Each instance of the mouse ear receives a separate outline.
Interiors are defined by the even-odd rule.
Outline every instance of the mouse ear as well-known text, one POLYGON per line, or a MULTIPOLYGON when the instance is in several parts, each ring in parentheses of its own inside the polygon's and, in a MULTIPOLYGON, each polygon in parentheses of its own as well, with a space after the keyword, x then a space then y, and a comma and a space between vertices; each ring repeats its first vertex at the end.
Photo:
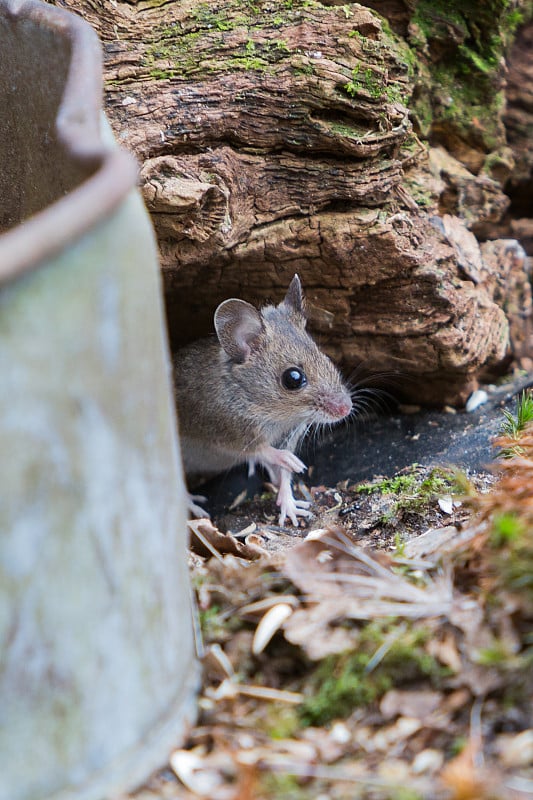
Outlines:
POLYGON ((289 286, 286 296, 280 305, 288 311, 293 317, 300 318, 300 322, 305 326, 306 319, 305 302, 303 291, 299 277, 296 272, 289 286))
POLYGON ((254 306, 240 299, 228 299, 220 304, 215 312, 214 321, 216 331, 220 344, 231 359, 238 363, 242 363, 246 361, 253 350, 257 348, 260 338, 264 331, 264 325, 260 313, 254 306))

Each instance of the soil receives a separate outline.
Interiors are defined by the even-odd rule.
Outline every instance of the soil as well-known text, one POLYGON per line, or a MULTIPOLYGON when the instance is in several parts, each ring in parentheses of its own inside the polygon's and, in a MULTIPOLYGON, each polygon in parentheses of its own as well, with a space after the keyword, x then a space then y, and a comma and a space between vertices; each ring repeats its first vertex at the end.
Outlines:
POLYGON ((492 483, 491 463, 495 455, 492 439, 499 434, 503 419, 503 410, 514 411, 518 394, 533 383, 532 376, 520 376, 500 386, 487 386, 487 401, 471 412, 456 409, 430 410, 400 407, 388 414, 376 414, 331 431, 320 442, 303 446, 302 458, 309 466, 302 479, 295 480, 295 492, 312 502, 312 520, 301 520, 297 531, 291 526, 280 528, 277 524, 277 510, 273 493, 266 488, 261 475, 248 477, 246 467, 237 468, 208 482, 196 491, 208 497, 206 506, 218 528, 242 539, 252 531, 263 536, 266 550, 277 551, 293 546, 311 531, 339 521, 358 543, 387 548, 395 545, 399 520, 406 538, 420 534, 430 527, 462 523, 466 512, 460 508, 447 515, 439 506, 437 500, 418 512, 402 513, 400 520, 392 513, 389 524, 382 525, 388 510, 377 502, 375 494, 361 494, 356 487, 361 483, 395 475, 418 465, 421 473, 428 474, 433 468, 460 469, 481 492, 492 483))

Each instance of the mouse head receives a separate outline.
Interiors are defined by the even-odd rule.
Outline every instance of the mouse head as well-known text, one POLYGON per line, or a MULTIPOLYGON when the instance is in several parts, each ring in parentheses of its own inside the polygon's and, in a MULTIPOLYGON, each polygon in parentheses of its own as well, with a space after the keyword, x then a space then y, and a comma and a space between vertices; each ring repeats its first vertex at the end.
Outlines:
POLYGON ((267 306, 259 310, 247 302, 237 299, 225 300, 216 310, 214 320, 217 336, 227 359, 237 391, 242 392, 257 411, 272 420, 285 420, 288 427, 303 424, 332 423, 342 419, 350 413, 352 406, 350 395, 333 363, 317 346, 306 331, 305 301, 299 277, 295 275, 282 302, 276 306, 267 306))
MULTIPOLYGON (((235 363, 242 364, 249 360, 252 354, 264 346, 267 334, 263 313, 249 303, 239 299, 232 298, 221 303, 216 310, 214 318, 215 329, 220 343, 227 354, 235 363)), ((299 276, 295 274, 284 299, 277 307, 294 326, 304 329, 307 321, 304 310, 304 298, 299 276)), ((262 311, 268 310, 273 307, 268 307, 262 311)))

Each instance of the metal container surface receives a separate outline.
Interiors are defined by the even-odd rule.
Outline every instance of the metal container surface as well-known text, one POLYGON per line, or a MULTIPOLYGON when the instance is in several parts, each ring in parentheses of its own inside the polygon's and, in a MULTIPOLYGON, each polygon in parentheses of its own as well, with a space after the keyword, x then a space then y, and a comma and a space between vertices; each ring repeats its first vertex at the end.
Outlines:
POLYGON ((112 143, 101 109, 101 53, 93 30, 74 15, 35 0, 0 0, 0 800, 100 800, 136 784, 164 762, 193 719, 198 679, 186 562, 186 501, 178 450, 156 247, 150 223, 135 186, 136 162, 112 143))

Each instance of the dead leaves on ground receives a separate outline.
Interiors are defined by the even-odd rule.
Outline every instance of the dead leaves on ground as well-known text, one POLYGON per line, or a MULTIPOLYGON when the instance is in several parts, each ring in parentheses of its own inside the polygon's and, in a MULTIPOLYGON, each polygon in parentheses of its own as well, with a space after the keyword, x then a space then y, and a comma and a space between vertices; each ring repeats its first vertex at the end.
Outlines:
MULTIPOLYGON (((329 529, 319 537, 298 544, 275 569, 270 558, 246 565, 230 555, 213 564, 214 582, 203 598, 209 608, 209 597, 231 608, 232 633, 209 646, 207 661, 209 680, 202 699, 202 736, 192 733, 191 748, 172 760, 177 775, 197 797, 227 800, 268 797, 394 798, 400 786, 408 786, 413 798, 471 800, 521 797, 513 782, 523 788, 529 779, 532 757, 515 755, 523 748, 528 753, 528 734, 496 732, 499 710, 494 704, 486 714, 486 741, 470 719, 473 707, 483 719, 486 696, 507 690, 512 674, 483 662, 481 655, 490 649, 504 624, 488 618, 483 600, 454 584, 453 561, 439 565, 436 560, 393 558, 390 554, 357 548, 338 530, 329 529), (321 690, 310 681, 314 663, 323 664, 327 655, 339 662, 345 652, 368 653, 362 674, 371 677, 382 669, 387 679, 387 657, 407 639, 416 651, 416 659, 432 659, 443 671, 437 681, 415 669, 403 684, 401 665, 393 668, 399 680, 368 704, 347 709, 346 718, 304 727, 299 712, 312 692, 321 690), (371 620, 381 626, 384 613, 390 621, 372 645, 363 637, 371 620), (186 773, 215 776, 207 786, 186 773), (463 740, 466 745, 455 758, 451 753, 463 740), (414 645, 419 629, 425 631, 420 645, 414 645), (186 753, 192 754, 194 765, 188 765, 186 753)), ((464 532, 456 532, 464 553, 464 532)), ((519 717, 509 724, 520 727, 519 717)), ((449 531, 443 536, 450 547, 449 531)))
POLYGON ((262 546, 263 539, 255 533, 255 525, 246 535, 243 543, 230 533, 225 534, 220 532, 210 520, 206 518, 191 519, 188 524, 191 535, 190 545, 192 551, 202 557, 207 558, 214 557, 220 560, 224 554, 230 554, 248 560, 254 560, 267 553, 262 546))
POLYGON ((284 554, 266 554, 259 537, 241 542, 209 525, 195 523, 212 548, 221 550, 196 568, 197 592, 206 635, 205 681, 199 724, 192 732, 188 748, 175 752, 170 763, 185 793, 176 796, 231 800, 342 798, 450 800, 514 800, 533 796, 533 729, 531 657, 533 618, 527 571, 533 559, 533 430, 527 430, 520 454, 499 464, 497 481, 489 493, 473 498, 474 514, 469 524, 430 529, 394 553, 357 546, 341 527, 332 526, 313 533, 284 554), (515 527, 502 524, 511 517, 515 527))

